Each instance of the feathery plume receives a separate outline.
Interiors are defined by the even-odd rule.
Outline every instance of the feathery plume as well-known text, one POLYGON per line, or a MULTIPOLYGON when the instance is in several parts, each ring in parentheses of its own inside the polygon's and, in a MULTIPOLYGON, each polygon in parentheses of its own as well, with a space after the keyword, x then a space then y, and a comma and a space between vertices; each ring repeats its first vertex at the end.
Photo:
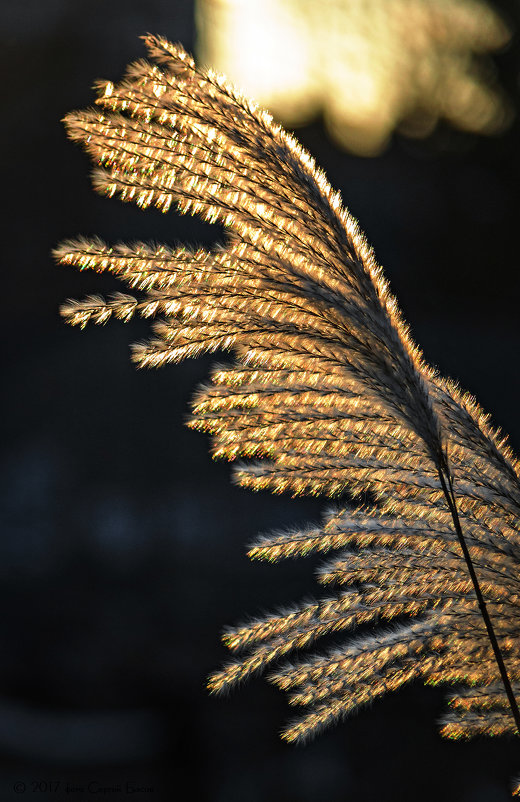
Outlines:
POLYGON ((130 65, 121 84, 99 83, 97 108, 69 114, 64 120, 70 137, 80 142, 98 164, 93 181, 98 191, 166 211, 172 206, 226 226, 226 243, 210 251, 147 245, 108 245, 97 239, 67 241, 55 249, 58 262, 114 274, 140 294, 67 301, 61 312, 70 324, 105 323, 112 315, 125 321, 136 314, 155 318, 153 339, 134 348, 133 358, 139 366, 156 367, 206 352, 232 351, 235 362, 215 367, 210 382, 197 392, 189 425, 212 434, 214 456, 246 461, 237 465, 235 480, 246 488, 339 496, 346 491, 366 501, 358 507, 341 503, 327 514, 322 527, 261 536, 248 552, 252 558, 272 561, 313 552, 337 552, 319 571, 319 582, 339 588, 334 594, 229 630, 223 640, 238 657, 210 678, 209 689, 218 692, 325 636, 371 623, 370 634, 349 638, 341 648, 277 666, 270 679, 290 694, 290 703, 309 707, 283 734, 290 741, 302 739, 378 696, 418 678, 427 683, 457 683, 440 731, 449 738, 517 732, 519 725, 516 701, 520 688, 518 588, 520 486, 518 461, 474 401, 432 370, 413 341, 372 253, 357 225, 314 162, 294 138, 212 72, 200 72, 183 49, 155 36, 145 37, 152 63, 142 60, 130 65))

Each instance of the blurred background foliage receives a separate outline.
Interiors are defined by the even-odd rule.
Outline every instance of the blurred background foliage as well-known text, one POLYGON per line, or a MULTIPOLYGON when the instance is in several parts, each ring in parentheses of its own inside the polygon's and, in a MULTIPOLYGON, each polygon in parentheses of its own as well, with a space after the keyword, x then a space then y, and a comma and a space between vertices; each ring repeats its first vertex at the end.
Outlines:
POLYGON ((15 781, 59 780, 63 785, 53 798, 90 799, 88 790, 65 794, 65 783, 87 789, 89 781, 121 789, 110 797, 123 799, 126 780, 146 789, 134 799, 172 800, 187 786, 193 800, 295 802, 442 799, 448 802, 497 802, 508 799, 507 779, 518 770, 517 746, 509 741, 441 742, 434 723, 443 693, 414 685, 299 749, 281 744, 276 732, 291 713, 280 693, 259 679, 228 699, 208 698, 204 678, 227 657, 218 639, 222 627, 313 592, 314 562, 302 560, 274 567, 249 563, 245 547, 257 532, 317 519, 327 502, 248 493, 230 485, 228 465, 210 462, 205 437, 182 426, 190 396, 214 360, 204 359, 158 372, 137 372, 129 361, 129 343, 146 334, 143 322, 77 331, 64 326, 56 311, 63 298, 119 288, 109 278, 55 268, 49 251, 63 237, 98 234, 108 241, 140 239, 208 245, 222 237, 222 230, 173 213, 163 215, 95 196, 90 187, 88 159, 66 139, 60 119, 68 110, 92 104, 95 78, 119 78, 128 62, 144 55, 138 36, 151 30, 179 42, 217 69, 240 70, 235 77, 297 132, 366 231, 427 359, 475 394, 520 449, 518 279, 520 7, 516 0, 488 3, 466 0, 293 1, 183 0, 21 0, 0 7, 3 71, 4 302, 0 324, 5 344, 0 501, 0 654, 0 799, 12 799, 15 781))
POLYGON ((512 110, 498 81, 495 69, 487 54, 504 49, 511 42, 512 25, 483 0, 281 0, 197 0, 198 52, 201 62, 222 72, 288 126, 305 124, 322 112, 327 128, 338 144, 359 155, 377 155, 388 145, 392 132, 397 128, 410 136, 424 137, 431 133, 440 118, 464 130, 480 133, 495 133, 504 129, 511 120, 512 110))

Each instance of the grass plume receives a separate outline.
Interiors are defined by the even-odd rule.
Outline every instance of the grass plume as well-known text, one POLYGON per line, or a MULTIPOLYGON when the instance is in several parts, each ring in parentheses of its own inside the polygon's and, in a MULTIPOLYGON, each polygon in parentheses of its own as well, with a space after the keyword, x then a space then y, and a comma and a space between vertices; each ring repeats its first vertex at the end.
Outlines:
POLYGON ((474 400, 429 367, 414 342, 371 250, 356 223, 309 154, 266 113, 236 93, 220 76, 198 70, 183 48, 149 35, 146 40, 151 60, 132 63, 120 84, 100 83, 95 108, 66 115, 69 137, 81 143, 97 164, 93 182, 99 192, 166 211, 171 207, 226 226, 226 243, 210 251, 147 245, 108 245, 98 239, 66 241, 55 250, 60 263, 114 274, 139 294, 68 301, 61 310, 68 323, 81 326, 140 315, 153 318, 154 337, 133 349, 138 366, 157 367, 205 352, 231 351, 235 362, 215 367, 210 382, 195 395, 190 425, 212 434, 214 455, 237 461, 235 480, 244 487, 300 494, 371 496, 374 506, 337 504, 320 527, 261 536, 249 552, 253 558, 273 561, 314 551, 335 553, 319 572, 319 581, 338 592, 227 631, 224 640, 237 657, 209 680, 211 691, 220 691, 277 662, 271 681, 289 693, 291 703, 309 708, 283 735, 290 741, 303 739, 367 702, 414 679, 457 685, 440 729, 449 738, 517 732, 520 683, 518 582, 520 489, 518 461, 474 400), (309 646, 331 632, 342 633, 369 622, 374 627, 368 635, 348 637, 341 648, 281 665, 278 660, 309 646))

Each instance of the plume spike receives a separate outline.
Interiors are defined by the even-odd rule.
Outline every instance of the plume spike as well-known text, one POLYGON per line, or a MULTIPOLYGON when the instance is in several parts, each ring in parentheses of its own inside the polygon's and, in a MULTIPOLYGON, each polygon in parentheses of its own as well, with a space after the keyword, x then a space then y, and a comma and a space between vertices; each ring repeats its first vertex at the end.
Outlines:
POLYGON ((519 594, 518 589, 520 485, 518 460, 473 400, 429 367, 413 341, 372 252, 356 223, 315 163, 294 138, 212 72, 201 72, 181 47, 150 35, 145 38, 151 60, 131 64, 123 81, 98 83, 96 109, 68 114, 64 121, 71 138, 81 143, 97 164, 93 179, 96 190, 139 205, 178 210, 224 224, 227 241, 210 251, 142 244, 108 246, 99 239, 66 241, 55 252, 59 263, 113 273, 143 297, 119 295, 106 301, 96 296, 63 305, 62 314, 72 325, 106 321, 109 317, 156 316, 153 340, 135 347, 134 358, 140 366, 157 366, 218 349, 232 352, 235 362, 215 367, 210 382, 195 395, 190 425, 211 433, 214 456, 241 460, 234 480, 253 489, 350 496, 364 502, 357 507, 344 504, 329 512, 322 525, 264 536, 251 547, 250 557, 270 560, 342 549, 320 572, 321 582, 340 586, 338 593, 230 630, 224 638, 238 658, 210 679, 211 691, 227 687, 294 651, 303 650, 323 636, 371 622, 375 630, 332 651, 278 668, 271 680, 292 693, 291 703, 311 706, 309 712, 284 734, 288 740, 300 739, 378 696, 418 677, 426 683, 453 682, 473 686, 457 690, 441 730, 448 737, 520 731, 517 696, 520 684, 519 594))

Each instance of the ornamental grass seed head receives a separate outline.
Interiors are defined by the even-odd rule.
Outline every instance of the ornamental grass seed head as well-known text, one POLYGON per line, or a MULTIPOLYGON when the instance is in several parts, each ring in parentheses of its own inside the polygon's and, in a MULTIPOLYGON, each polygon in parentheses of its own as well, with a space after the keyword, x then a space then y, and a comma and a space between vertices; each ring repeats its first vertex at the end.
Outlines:
POLYGON ((68 136, 82 144, 97 165, 93 182, 98 191, 144 207, 174 208, 225 225, 225 244, 208 251, 136 243, 109 245, 96 238, 67 241, 55 250, 59 263, 115 274, 133 293, 66 302, 61 313, 73 326, 141 316, 153 319, 153 338, 134 347, 134 359, 139 366, 156 367, 208 352, 230 351, 233 362, 218 366, 194 398, 190 426, 211 433, 214 455, 236 461, 235 480, 246 488, 339 497, 338 505, 326 515, 322 526, 261 536, 248 552, 252 558, 272 561, 317 552, 329 554, 317 577, 328 590, 324 597, 228 630, 223 639, 236 658, 209 679, 210 691, 218 692, 273 666, 269 679, 289 694, 290 703, 306 710, 283 733, 288 741, 300 740, 387 692, 414 680, 455 685, 440 729, 449 738, 517 732, 515 698, 520 690, 519 535, 520 489, 518 461, 472 398, 431 369, 414 343, 372 253, 356 223, 313 160, 293 137, 211 71, 200 72, 184 50, 159 37, 145 37, 151 60, 132 63, 120 84, 99 83, 96 108, 66 115, 68 136), (343 646, 311 656, 302 651, 330 633, 343 634, 369 623, 360 636, 346 635, 343 646))

